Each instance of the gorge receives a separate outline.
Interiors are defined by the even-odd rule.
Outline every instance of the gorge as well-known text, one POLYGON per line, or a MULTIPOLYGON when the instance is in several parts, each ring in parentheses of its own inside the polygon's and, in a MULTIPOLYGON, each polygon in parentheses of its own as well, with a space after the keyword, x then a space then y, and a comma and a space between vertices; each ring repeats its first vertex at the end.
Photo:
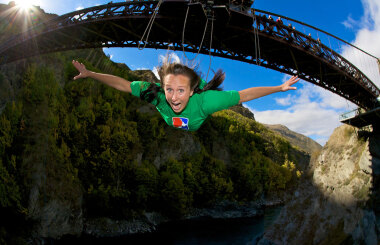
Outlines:
MULTIPOLYGON (((258 244, 379 244, 379 206, 380 140, 378 124, 367 130, 360 130, 347 126, 338 127, 324 147, 291 132, 282 126, 263 125, 255 121, 252 113, 242 106, 215 113, 199 131, 192 133, 175 130, 166 126, 152 106, 131 96, 120 93, 88 79, 77 83, 71 79, 76 73, 70 61, 78 58, 94 71, 111 73, 132 80, 157 80, 150 71, 131 71, 127 65, 112 62, 100 49, 59 52, 19 61, 0 67, 0 244, 38 244, 68 236, 116 237, 131 234, 152 232, 158 225, 169 221, 203 217, 222 219, 261 216, 263 207, 281 204, 285 205, 278 218, 257 241, 258 244)), ((12 35, 20 26, 14 25, 4 37, 12 35)), ((7 5, 0 5, 0 10, 6 11, 7 5)), ((53 17, 47 13, 46 19, 53 17)))

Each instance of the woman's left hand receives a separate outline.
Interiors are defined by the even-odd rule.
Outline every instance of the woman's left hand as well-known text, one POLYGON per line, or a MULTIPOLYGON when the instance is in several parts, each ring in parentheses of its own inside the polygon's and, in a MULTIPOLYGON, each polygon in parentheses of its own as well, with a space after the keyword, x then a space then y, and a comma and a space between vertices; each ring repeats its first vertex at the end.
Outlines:
POLYGON ((301 79, 297 77, 299 76, 292 76, 291 78, 281 85, 281 91, 285 92, 286 91, 290 90, 294 90, 298 89, 296 87, 292 87, 292 85, 293 85, 299 81, 301 79))

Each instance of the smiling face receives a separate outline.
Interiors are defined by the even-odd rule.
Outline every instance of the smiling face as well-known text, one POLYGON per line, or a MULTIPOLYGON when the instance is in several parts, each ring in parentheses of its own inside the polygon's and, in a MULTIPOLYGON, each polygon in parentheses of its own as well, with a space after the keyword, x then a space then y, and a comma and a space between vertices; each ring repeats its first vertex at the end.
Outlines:
POLYGON ((183 111, 186 107, 190 98, 193 94, 193 91, 190 86, 190 80, 188 77, 181 74, 176 75, 172 74, 169 74, 164 77, 164 90, 166 99, 169 104, 175 113, 179 113, 183 111))

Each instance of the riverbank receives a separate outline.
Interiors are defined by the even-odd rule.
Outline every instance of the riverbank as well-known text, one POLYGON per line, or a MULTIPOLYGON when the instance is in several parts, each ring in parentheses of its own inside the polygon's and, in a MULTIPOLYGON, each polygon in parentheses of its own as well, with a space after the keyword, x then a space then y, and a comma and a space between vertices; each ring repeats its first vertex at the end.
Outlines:
MULTIPOLYGON (((135 234, 144 234, 156 231, 158 226, 170 222, 177 222, 177 220, 172 220, 159 213, 154 212, 150 212, 132 220, 114 220, 109 217, 89 219, 84 221, 83 234, 98 237, 116 237, 135 234)), ((209 208, 193 208, 181 221, 189 220, 187 221, 202 219, 227 219, 250 218, 256 217, 264 215, 264 211, 267 207, 271 207, 283 204, 280 199, 276 200, 266 201, 259 201, 242 204, 240 203, 229 201, 222 201, 209 208)))
POLYGON ((246 217, 224 218, 214 218, 211 216, 194 217, 175 221, 168 221, 157 225, 155 230, 145 233, 137 233, 113 237, 98 237, 87 234, 84 234, 80 237, 73 237, 67 236, 53 242, 51 244, 71 244, 69 245, 82 244, 140 244, 150 243, 159 244, 248 244, 252 243, 256 237, 263 233, 266 227, 270 226, 277 217, 282 207, 283 206, 272 206, 270 207, 262 207, 261 211, 254 216, 246 217))

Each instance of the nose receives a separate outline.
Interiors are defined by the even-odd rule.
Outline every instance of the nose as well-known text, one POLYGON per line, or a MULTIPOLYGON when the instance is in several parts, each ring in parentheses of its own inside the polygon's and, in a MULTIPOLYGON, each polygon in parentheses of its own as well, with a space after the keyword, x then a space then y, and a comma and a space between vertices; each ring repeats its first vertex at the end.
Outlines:
POLYGON ((178 96, 177 92, 173 92, 172 97, 172 101, 175 101, 176 100, 178 96))

